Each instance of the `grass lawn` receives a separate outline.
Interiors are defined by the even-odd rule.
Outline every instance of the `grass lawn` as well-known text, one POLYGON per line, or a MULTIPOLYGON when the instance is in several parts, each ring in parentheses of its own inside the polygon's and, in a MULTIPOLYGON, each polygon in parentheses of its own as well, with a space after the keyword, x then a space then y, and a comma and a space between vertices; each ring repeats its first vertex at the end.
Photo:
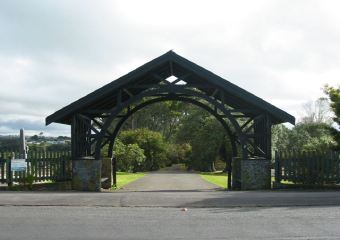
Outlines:
POLYGON ((116 187, 112 187, 113 190, 118 189, 122 187, 127 184, 137 180, 145 176, 145 173, 137 173, 121 172, 117 172, 117 185, 116 187))
MULTIPOLYGON (((286 180, 281 180, 281 183, 286 184, 295 184, 293 182, 286 180)), ((273 182, 275 182, 275 178, 273 175, 271 178, 272 183, 273 182)))
POLYGON ((200 175, 203 179, 207 181, 225 189, 227 188, 227 173, 221 172, 201 172, 200 175))
MULTIPOLYGON (((200 175, 203 179, 209 182, 226 189, 227 187, 227 180, 228 178, 226 173, 222 172, 201 172, 200 175)), ((281 183, 288 184, 293 184, 293 182, 287 181, 282 180, 281 183)), ((272 177, 271 180, 273 182, 275 181, 275 177, 272 177)))

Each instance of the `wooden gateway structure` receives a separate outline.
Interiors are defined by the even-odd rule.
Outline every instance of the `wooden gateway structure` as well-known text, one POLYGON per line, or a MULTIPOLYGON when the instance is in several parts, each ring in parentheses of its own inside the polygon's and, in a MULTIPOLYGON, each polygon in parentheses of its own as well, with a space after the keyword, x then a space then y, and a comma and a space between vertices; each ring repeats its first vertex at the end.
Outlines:
POLYGON ((112 151, 119 130, 124 123, 132 114, 146 106, 157 102, 173 100, 186 102, 199 106, 213 115, 223 126, 232 141, 233 157, 233 179, 232 183, 233 189, 257 189, 270 188, 271 133, 271 125, 286 122, 295 124, 295 118, 282 110, 241 88, 173 52, 169 51, 157 58, 61 109, 46 118, 46 126, 52 122, 71 125, 72 152, 73 166, 73 183, 74 189, 100 191, 101 167, 101 159, 113 158, 112 151), (107 156, 102 156, 101 148, 108 144, 109 146, 107 156))

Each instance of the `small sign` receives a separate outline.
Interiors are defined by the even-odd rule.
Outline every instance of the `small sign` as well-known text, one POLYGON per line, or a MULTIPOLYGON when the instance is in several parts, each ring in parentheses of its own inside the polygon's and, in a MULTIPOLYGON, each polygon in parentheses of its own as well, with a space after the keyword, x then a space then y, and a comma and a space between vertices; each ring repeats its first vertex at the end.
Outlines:
POLYGON ((11 162, 11 170, 14 171, 25 171, 27 168, 27 163, 25 159, 12 159, 11 162))

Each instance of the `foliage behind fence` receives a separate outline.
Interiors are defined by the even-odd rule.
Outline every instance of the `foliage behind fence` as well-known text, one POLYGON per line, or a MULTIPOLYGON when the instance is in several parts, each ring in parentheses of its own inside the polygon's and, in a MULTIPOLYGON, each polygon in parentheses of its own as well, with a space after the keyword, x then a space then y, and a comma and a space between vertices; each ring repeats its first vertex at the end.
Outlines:
POLYGON ((14 182, 24 183, 29 182, 38 182, 50 180, 53 181, 63 181, 71 179, 72 166, 71 163, 71 156, 70 152, 34 152, 30 151, 26 159, 27 167, 25 171, 11 171, 11 159, 22 159, 25 157, 18 153, 14 153, 6 152, 0 153, 0 183, 8 183, 10 184, 14 182))
POLYGON ((276 182, 281 182, 281 180, 289 181, 294 183, 307 184, 336 184, 340 183, 340 161, 339 152, 299 152, 293 151, 291 152, 277 152, 275 156, 275 174, 276 182))

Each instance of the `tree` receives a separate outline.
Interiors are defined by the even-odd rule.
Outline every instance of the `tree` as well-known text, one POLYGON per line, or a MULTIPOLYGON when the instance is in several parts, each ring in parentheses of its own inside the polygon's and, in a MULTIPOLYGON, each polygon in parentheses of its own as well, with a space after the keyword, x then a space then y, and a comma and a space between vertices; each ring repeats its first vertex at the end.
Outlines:
MULTIPOLYGON (((178 101, 167 101, 153 104, 145 107, 131 116, 122 127, 121 135, 119 137, 124 144, 136 143, 143 149, 146 156, 146 160, 143 166, 147 170, 156 169, 162 166, 173 163, 185 162, 190 167, 197 170, 211 171, 215 170, 214 165, 216 159, 222 159, 224 162, 231 158, 231 147, 230 142, 225 136, 225 131, 221 124, 208 112, 194 105, 178 101), (158 142, 165 148, 165 153, 159 154, 156 158, 153 151, 149 150, 149 146, 141 139, 145 136, 141 132, 148 130, 152 132, 160 134, 162 140, 158 142), (221 155, 220 151, 222 144, 227 145, 223 152, 227 154, 221 155)), ((115 128, 113 123, 111 128, 115 128)))
POLYGON ((308 151, 324 151, 329 149, 333 144, 333 140, 331 136, 330 129, 330 125, 325 123, 319 123, 301 123, 297 124, 295 128, 294 128, 290 137, 290 148, 292 149, 308 151))
POLYGON ((39 136, 38 135, 34 135, 29 138, 31 141, 38 141, 39 140, 39 136))
POLYGON ((161 133, 152 131, 143 127, 142 129, 139 129, 124 131, 120 133, 119 138, 125 145, 132 144, 136 144, 144 150, 144 154, 146 157, 144 164, 141 166, 143 170, 156 170, 172 163, 167 159, 166 148, 167 150, 167 144, 164 139, 161 133))
POLYGON ((329 150, 334 143, 331 132, 331 127, 332 121, 331 116, 330 105, 327 98, 320 98, 315 101, 304 104, 304 113, 300 122, 290 129, 281 124, 273 126, 272 131, 272 147, 273 151, 321 151, 329 150))
POLYGON ((64 143, 66 144, 52 144, 46 145, 46 151, 71 151, 71 143, 69 142, 64 143))
POLYGON ((186 143, 179 144, 169 143, 167 149, 167 158, 174 164, 182 163, 186 163, 187 161, 190 157, 192 153, 192 148, 190 144, 186 143))
POLYGON ((146 106, 141 110, 135 113, 128 119, 127 124, 124 125, 123 130, 129 130, 139 128, 147 128, 153 131, 160 132, 164 137, 166 141, 172 141, 172 138, 175 134, 186 111, 186 109, 192 106, 179 101, 167 101, 165 102, 160 102, 146 106))
POLYGON ((335 149, 340 150, 340 130, 339 132, 340 124, 340 86, 336 87, 338 88, 328 86, 326 85, 324 89, 324 91, 328 96, 331 103, 330 104, 332 110, 334 114, 333 120, 335 123, 337 125, 331 128, 330 128, 331 133, 335 141, 335 149))
POLYGON ((272 132, 272 136, 273 150, 276 151, 323 151, 327 150, 334 144, 331 135, 329 124, 317 122, 299 122, 293 129, 289 129, 283 125, 277 125, 273 127, 272 132))
POLYGON ((277 151, 287 151, 288 149, 290 137, 292 130, 288 129, 285 125, 281 124, 277 124, 279 125, 274 125, 272 128, 272 148, 274 152, 277 151))
POLYGON ((224 140, 225 136, 225 131, 221 124, 212 116, 207 112, 199 108, 193 108, 189 114, 187 114, 186 118, 182 120, 182 123, 178 131, 176 138, 177 142, 182 143, 189 143, 192 147, 192 153, 190 158, 187 162, 188 168, 190 168, 201 171, 214 171, 215 167, 214 165, 215 161, 219 156, 221 144, 224 140))
POLYGON ((18 151, 20 146, 20 141, 18 136, 7 136, 5 137, 1 137, 0 140, 0 150, 3 151, 18 151))
POLYGON ((114 155, 117 161, 117 166, 119 171, 131 172, 135 172, 139 171, 141 166, 142 166, 145 161, 146 158, 144 154, 144 150, 140 148, 137 144, 130 144, 124 145, 126 144, 122 143, 118 138, 115 143, 114 151, 114 155))
POLYGON ((309 102, 303 105, 304 111, 303 116, 301 120, 301 122, 306 123, 325 123, 330 124, 332 121, 330 114, 330 108, 329 103, 327 98, 322 97, 314 101, 309 102))

